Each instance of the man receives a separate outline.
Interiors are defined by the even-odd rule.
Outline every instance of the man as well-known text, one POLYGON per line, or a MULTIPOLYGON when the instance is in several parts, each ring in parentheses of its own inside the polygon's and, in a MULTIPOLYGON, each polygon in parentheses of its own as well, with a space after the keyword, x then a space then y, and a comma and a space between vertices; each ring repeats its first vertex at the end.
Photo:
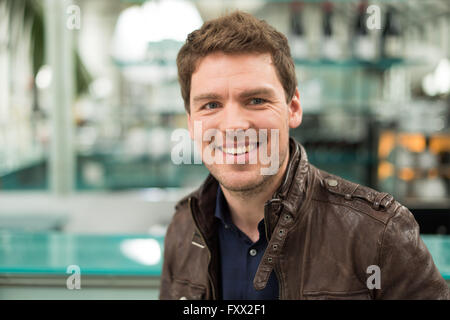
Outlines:
POLYGON ((303 119, 294 66, 286 37, 267 24, 246 13, 237 12, 208 22, 191 34, 177 56, 179 80, 186 109, 191 137, 198 143, 210 175, 200 188, 180 201, 166 235, 160 299, 449 299, 448 287, 419 236, 418 226, 410 212, 390 195, 361 186, 320 170, 309 163, 304 148, 289 136, 289 129, 298 127, 303 119), (259 133, 236 140, 229 132, 251 132, 259 133), (222 134, 210 139, 203 139, 208 131, 222 134), (277 170, 265 172, 275 162, 277 170))

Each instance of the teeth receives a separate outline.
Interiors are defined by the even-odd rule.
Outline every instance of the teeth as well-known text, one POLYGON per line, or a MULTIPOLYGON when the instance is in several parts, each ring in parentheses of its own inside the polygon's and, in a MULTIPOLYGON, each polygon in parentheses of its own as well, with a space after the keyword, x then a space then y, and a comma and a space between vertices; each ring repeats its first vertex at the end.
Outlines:
POLYGON ((220 148, 223 152, 229 154, 234 155, 238 155, 250 152, 256 148, 256 144, 250 144, 250 145, 234 148, 235 147, 225 148, 220 148))

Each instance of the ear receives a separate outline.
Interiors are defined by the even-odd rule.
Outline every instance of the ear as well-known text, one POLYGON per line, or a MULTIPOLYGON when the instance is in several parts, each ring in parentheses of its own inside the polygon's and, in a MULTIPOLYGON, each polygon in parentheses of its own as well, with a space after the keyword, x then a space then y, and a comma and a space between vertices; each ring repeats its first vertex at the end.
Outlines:
POLYGON ((289 127, 291 128, 295 128, 299 126, 301 124, 302 120, 302 116, 303 114, 302 109, 300 103, 299 91, 298 88, 296 88, 292 99, 289 105, 289 127))

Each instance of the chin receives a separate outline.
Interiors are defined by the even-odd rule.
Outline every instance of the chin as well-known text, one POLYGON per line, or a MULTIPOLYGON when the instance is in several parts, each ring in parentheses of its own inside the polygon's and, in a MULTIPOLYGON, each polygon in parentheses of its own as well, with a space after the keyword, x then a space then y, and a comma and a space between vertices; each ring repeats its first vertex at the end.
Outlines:
MULTIPOLYGON (((260 167, 249 170, 234 170, 231 168, 228 170, 223 170, 226 168, 216 168, 208 167, 210 172, 222 186, 228 190, 238 192, 242 192, 254 190, 264 184, 269 176, 264 176, 260 174, 260 167)), ((231 166, 237 166, 236 164, 231 166)))

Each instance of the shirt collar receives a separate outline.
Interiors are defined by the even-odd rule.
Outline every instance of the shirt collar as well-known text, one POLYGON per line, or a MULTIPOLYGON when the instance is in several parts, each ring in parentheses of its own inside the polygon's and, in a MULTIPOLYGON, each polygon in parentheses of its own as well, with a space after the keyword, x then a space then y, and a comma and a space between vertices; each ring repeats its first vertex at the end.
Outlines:
MULTIPOLYGON (((234 225, 231 220, 228 204, 222 191, 220 185, 219 185, 217 189, 216 201, 215 216, 216 217, 226 226, 234 226, 234 225)), ((264 219, 263 219, 259 222, 258 227, 258 229, 260 233, 260 235, 265 235, 265 228, 264 219)))
POLYGON ((216 201, 215 216, 216 217, 221 220, 222 224, 230 224, 230 218, 228 205, 224 195, 221 189, 220 184, 217 189, 216 201))

